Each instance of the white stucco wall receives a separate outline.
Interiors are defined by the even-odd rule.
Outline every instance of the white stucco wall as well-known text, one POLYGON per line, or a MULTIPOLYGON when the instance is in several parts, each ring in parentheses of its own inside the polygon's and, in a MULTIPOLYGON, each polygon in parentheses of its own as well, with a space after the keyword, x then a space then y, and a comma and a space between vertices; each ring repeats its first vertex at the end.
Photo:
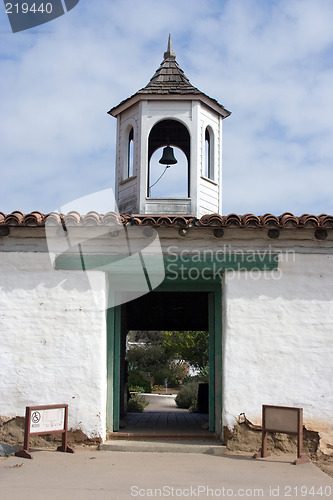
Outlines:
MULTIPOLYGON (((278 240, 268 240, 265 230, 226 229, 223 238, 215 238, 211 228, 190 229, 185 237, 179 235, 178 228, 163 227, 158 230, 163 252, 180 255, 207 251, 220 252, 244 251, 249 252, 282 251, 278 273, 226 273, 222 287, 223 309, 223 348, 222 352, 223 374, 223 425, 233 427, 242 411, 253 423, 261 423, 261 404, 271 404, 303 407, 305 426, 321 433, 322 443, 333 443, 333 398, 331 389, 333 377, 333 255, 332 240, 319 241, 314 238, 312 229, 282 231, 278 240)), ((95 292, 96 303, 86 274, 78 271, 53 271, 44 237, 37 228, 13 229, 11 237, 0 242, 0 416, 24 415, 26 405, 69 403, 69 427, 81 430, 90 437, 105 437, 106 407, 106 323, 105 316, 106 286, 104 272, 92 273, 98 285, 95 292)), ((104 246, 110 249, 110 237, 105 237, 97 250, 104 254, 104 246)), ((115 252, 123 248, 123 240, 119 238, 111 241, 115 252)), ((91 251, 97 249, 95 239, 91 244, 91 251)))
POLYGON ((24 416, 26 406, 65 403, 69 403, 69 428, 80 429, 89 437, 105 437, 106 359, 105 279, 104 273, 94 273, 94 277, 99 283, 99 306, 95 303, 86 274, 75 271, 69 272, 53 270, 48 253, 1 252, 0 257, 0 367, 0 414, 7 417, 24 416))
POLYGON ((279 272, 273 275, 264 273, 251 276, 245 273, 227 273, 223 289, 224 305, 224 320, 223 329, 224 347, 223 360, 224 364, 223 385, 224 424, 232 428, 238 415, 243 412, 252 422, 261 423, 261 408, 263 404, 294 406, 303 408, 304 422, 307 427, 320 432, 324 439, 333 441, 333 423, 332 419, 333 399, 332 389, 333 371, 333 255, 307 254, 298 253, 293 256, 280 256, 279 272))

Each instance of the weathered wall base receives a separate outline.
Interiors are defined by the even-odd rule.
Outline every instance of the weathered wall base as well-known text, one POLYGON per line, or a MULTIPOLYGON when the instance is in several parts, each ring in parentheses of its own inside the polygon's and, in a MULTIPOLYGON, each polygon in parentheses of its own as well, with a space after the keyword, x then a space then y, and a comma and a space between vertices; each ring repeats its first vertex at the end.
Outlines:
MULTIPOLYGON (((226 427, 224 430, 224 443, 229 451, 238 451, 256 453, 261 447, 262 433, 260 429, 255 429, 245 422, 236 425, 232 431, 226 427)), ((281 454, 285 453, 293 455, 297 455, 297 444, 296 437, 285 434, 276 433, 268 435, 268 450, 272 453, 277 454, 281 454)), ((304 453, 310 456, 315 455, 319 449, 320 438, 318 433, 304 428, 303 449, 304 453)))
MULTIPOLYGON (((22 448, 24 441, 25 417, 17 417, 9 419, 4 417, 0 417, 0 442, 2 442, 17 448, 18 449, 22 448)), ((32 435, 30 438, 30 445, 32 448, 37 447, 54 447, 56 443, 62 442, 62 434, 51 434, 49 435, 32 435)), ((70 429, 68 432, 68 443, 71 447, 76 444, 97 445, 102 441, 100 438, 90 438, 80 430, 76 430, 70 429)))

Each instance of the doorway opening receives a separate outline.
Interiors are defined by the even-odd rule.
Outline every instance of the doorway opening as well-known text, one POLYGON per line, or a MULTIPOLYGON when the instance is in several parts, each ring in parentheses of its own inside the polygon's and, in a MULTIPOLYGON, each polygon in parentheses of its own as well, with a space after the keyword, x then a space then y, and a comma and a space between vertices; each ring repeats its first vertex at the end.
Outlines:
POLYGON ((206 437, 209 433, 209 331, 157 331, 133 330, 128 333, 126 341, 126 352, 124 366, 124 390, 120 392, 125 396, 121 402, 121 413, 120 428, 137 435, 160 434, 177 437, 182 434, 206 437))
MULTIPOLYGON (((156 437, 158 433, 170 435, 174 433, 187 435, 190 433, 197 436, 201 434, 206 436, 220 433, 219 424, 221 418, 216 419, 216 415, 221 415, 221 383, 216 380, 216 359, 219 366, 221 359, 220 352, 216 353, 216 345, 220 343, 220 333, 216 327, 215 302, 219 303, 221 295, 204 286, 199 287, 191 292, 178 285, 178 291, 162 290, 154 291, 115 309, 113 314, 114 320, 114 344, 111 351, 113 361, 112 426, 113 432, 140 433, 144 430, 156 437), (170 385, 163 379, 163 383, 151 383, 154 387, 153 394, 160 393, 160 410, 156 411, 155 402, 149 406, 140 414, 136 414, 136 425, 132 415, 127 412, 129 371, 133 368, 130 364, 131 360, 125 358, 128 348, 129 338, 133 339, 133 333, 128 337, 129 332, 139 332, 137 338, 156 332, 168 332, 171 337, 176 331, 179 339, 183 332, 205 332, 208 345, 207 381, 205 389, 201 388, 201 400, 207 399, 207 411, 191 412, 187 409, 179 408, 168 396, 170 385)), ((147 372, 146 380, 150 377, 147 372)), ((135 389, 139 387, 130 387, 135 389)))

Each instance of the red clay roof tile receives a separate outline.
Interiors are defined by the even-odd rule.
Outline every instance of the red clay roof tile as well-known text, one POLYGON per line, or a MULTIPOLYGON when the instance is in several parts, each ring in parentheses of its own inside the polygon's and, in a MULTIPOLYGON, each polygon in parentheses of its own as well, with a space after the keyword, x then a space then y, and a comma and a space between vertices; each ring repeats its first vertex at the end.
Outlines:
POLYGON ((0 226, 25 227, 44 227, 46 220, 51 224, 62 224, 74 226, 97 225, 109 225, 111 224, 144 226, 163 227, 217 227, 262 228, 272 227, 281 228, 304 228, 308 227, 321 228, 333 228, 333 216, 325 214, 318 215, 304 214, 298 217, 291 213, 287 212, 279 216, 268 214, 262 216, 258 216, 251 214, 240 215, 234 213, 224 216, 217 214, 209 214, 205 215, 199 219, 192 215, 168 215, 120 214, 113 212, 102 214, 92 211, 84 215, 72 211, 67 214, 59 214, 54 212, 49 214, 44 214, 36 211, 28 214, 24 214, 19 211, 15 211, 10 214, 5 214, 0 211, 0 226))

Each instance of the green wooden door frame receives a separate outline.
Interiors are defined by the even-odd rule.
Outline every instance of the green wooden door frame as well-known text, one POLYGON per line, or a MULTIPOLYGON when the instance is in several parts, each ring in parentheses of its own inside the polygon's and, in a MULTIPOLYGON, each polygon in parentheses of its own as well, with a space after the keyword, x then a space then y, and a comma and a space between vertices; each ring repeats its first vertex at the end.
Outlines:
POLYGON ((121 329, 121 310, 120 306, 118 306, 107 310, 107 397, 106 404, 107 408, 106 417, 106 426, 108 431, 119 430, 120 408, 120 351, 121 329))
MULTIPOLYGON (((173 283, 163 282, 154 292, 176 291, 189 292, 208 292, 209 310, 209 410, 209 430, 219 435, 221 434, 222 396, 222 287, 220 283, 173 283)), ((120 349, 121 327, 121 308, 119 306, 108 310, 107 315, 107 425, 108 431, 119 431, 120 399, 120 349)))

